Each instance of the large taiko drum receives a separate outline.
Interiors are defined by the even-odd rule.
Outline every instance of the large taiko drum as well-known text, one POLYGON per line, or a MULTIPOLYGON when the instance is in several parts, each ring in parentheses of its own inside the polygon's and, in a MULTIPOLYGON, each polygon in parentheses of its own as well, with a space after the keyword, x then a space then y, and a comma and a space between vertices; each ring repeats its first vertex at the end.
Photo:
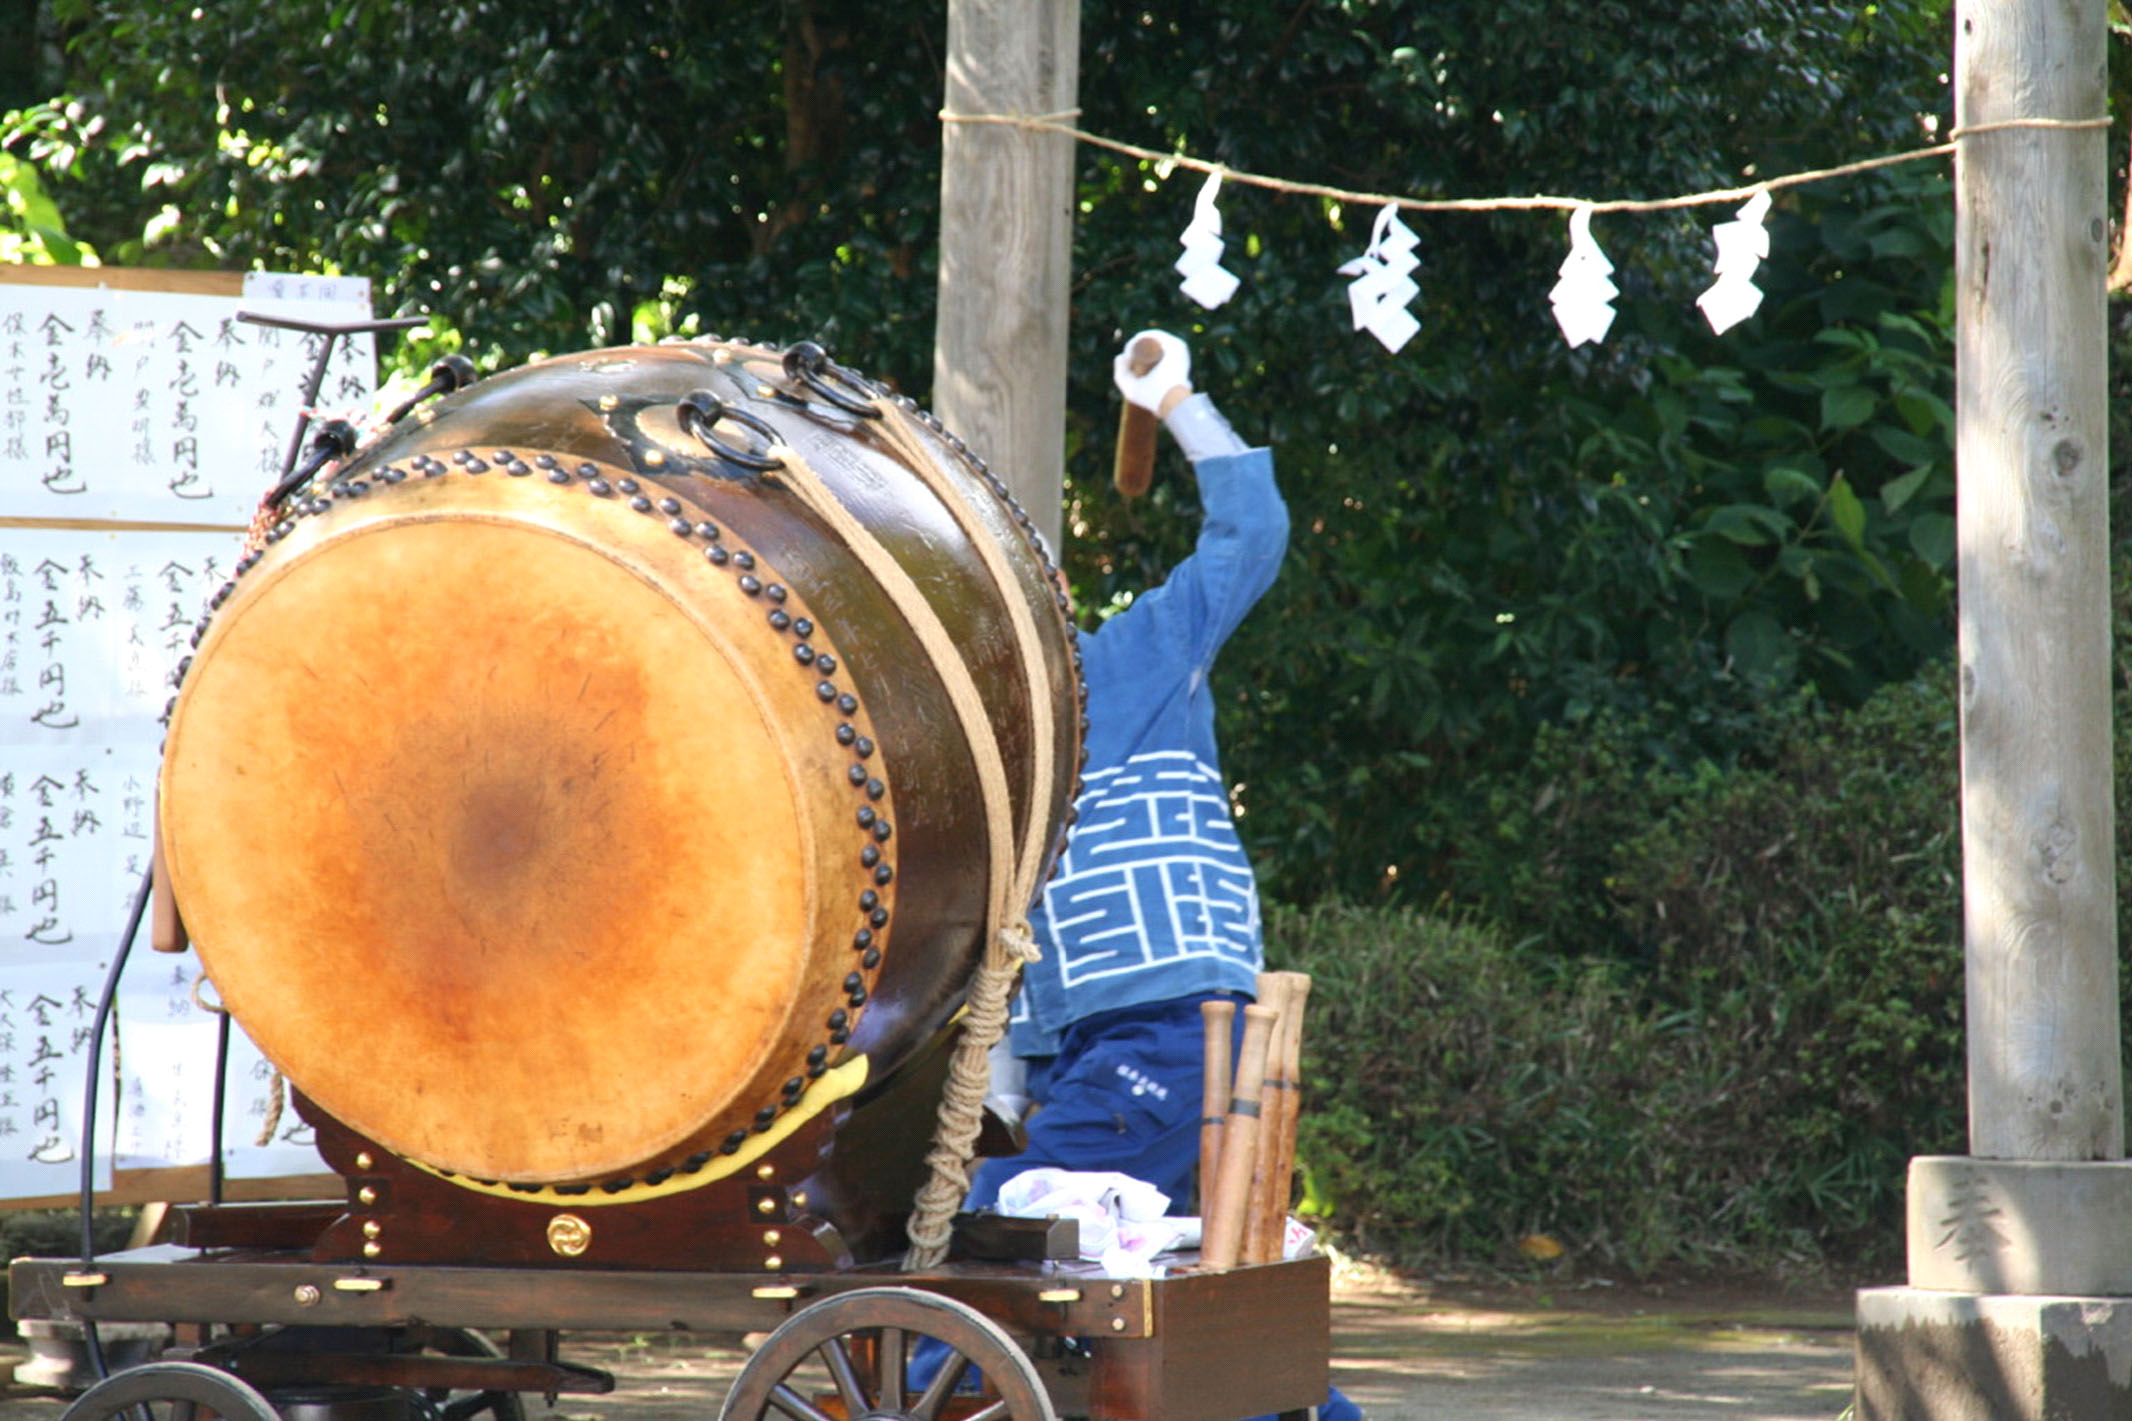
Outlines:
POLYGON ((222 1001, 271 1061, 322 1111, 385 1148, 440 1173, 508 1186, 651 1179, 728 1154, 886 1073, 947 1022, 963 998, 1003 892, 1043 872, 1071 798, 1081 743, 1073 637, 1040 546, 998 482, 930 417, 829 362, 818 352, 705 341, 569 355, 490 378, 417 411, 290 499, 209 613, 171 715, 161 785, 161 845, 178 908, 222 1001))

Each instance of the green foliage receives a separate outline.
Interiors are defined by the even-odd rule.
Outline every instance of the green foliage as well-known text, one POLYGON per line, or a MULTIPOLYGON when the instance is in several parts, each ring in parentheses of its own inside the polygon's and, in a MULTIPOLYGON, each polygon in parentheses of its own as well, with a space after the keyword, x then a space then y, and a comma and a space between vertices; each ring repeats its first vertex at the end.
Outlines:
MULTIPOLYGON (((22 1257, 79 1258, 82 1244, 79 1209, 20 1209, 0 1212, 0 1256, 10 1259, 22 1257)), ((128 1245, 140 1212, 135 1206, 125 1206, 92 1210, 92 1237, 98 1253, 113 1252, 128 1245)), ((4 1295, 4 1285, 0 1285, 0 1295, 4 1295)))
MULTIPOLYGON (((1272 893, 1427 900, 1459 886, 1460 838, 1545 725, 1606 710, 1648 712, 1683 759, 1752 747, 1764 698, 1791 684, 1854 700, 1925 654, 1945 632, 1945 190, 1917 169, 1781 199, 1764 313, 1721 341, 1697 325, 1716 211, 1602 219, 1624 292, 1616 334, 1600 350, 1564 351, 1544 304, 1563 250, 1559 215, 1421 218, 1423 334, 1395 359, 1345 326, 1342 262, 1359 248, 1373 213, 1230 185, 1223 214, 1242 294, 1214 313, 1183 300, 1169 269, 1198 178, 1079 148, 1069 413, 1068 563, 1083 607, 1158 580, 1193 536, 1192 489, 1173 464, 1150 501, 1127 507, 1109 491, 1110 357, 1123 333, 1154 323, 1188 331, 1199 377, 1246 435, 1274 445, 1298 532, 1284 577, 1228 654, 1221 733, 1272 893)), ((19 121, 13 146, 64 177, 68 213, 115 261, 350 269, 376 277, 391 309, 434 313, 431 337, 401 351, 411 369, 458 341, 489 368, 544 351, 683 331, 820 339, 847 362, 918 387, 929 369, 937 212, 940 0, 884 12, 841 0, 741 9, 620 0, 561 11, 482 0, 444 7, 236 0, 195 16, 150 0, 50 0, 73 97, 19 121)), ((1085 3, 1079 99, 1086 127, 1259 171, 1419 195, 1670 193, 1914 144, 1917 115, 1942 106, 1946 9, 1722 0, 1642 25, 1635 7, 1384 0, 1258 8, 1197 0, 1158 11, 1085 3)))
POLYGON ((1740 1067, 1732 1107, 1756 1129, 1770 1162, 1792 1161, 1798 1190, 1775 1209, 1838 1249, 1898 1239, 1903 1172, 1909 1155, 1962 1149, 1964 1087, 1956 714, 1952 669, 1943 664, 1919 680, 1888 687, 1854 713, 1807 710, 1783 730, 1768 768, 1722 776, 1702 775, 1677 788, 1671 810, 1622 848, 1613 887, 1618 920, 1648 954, 1650 994, 1703 1022, 1740 1067))
POLYGON ((1936 670, 1841 714, 1798 699, 1778 718, 1767 769, 1737 772, 1640 770, 1640 727, 1600 715, 1582 739, 1544 740, 1535 771, 1559 791, 1524 824, 1535 846, 1584 856, 1600 890, 1555 891, 1544 868, 1505 888, 1495 906, 1508 931, 1548 930, 1511 947, 1503 929, 1445 922, 1407 910, 1331 905, 1270 915, 1269 952, 1312 971, 1311 1111, 1302 1146, 1312 1197, 1360 1245, 1408 1260, 1450 1255, 1500 1261, 1521 1234, 1551 1232, 1592 1262, 1637 1273, 1676 1264, 1885 1262, 1899 1249, 1901 1188, 1909 1155, 1961 1148, 1963 1085, 1952 676, 1936 670), (1643 945, 1634 963, 1575 952, 1597 929, 1643 945))
POLYGON ((1636 1268, 1677 1258, 1709 1235, 1668 1200, 1666 1172, 1680 1131, 1670 1122, 1702 1092, 1665 1054, 1664 1027, 1639 1007, 1618 973, 1597 963, 1569 970, 1509 946, 1495 932, 1402 909, 1323 904, 1269 914, 1269 961, 1307 966, 1313 976, 1305 1051, 1306 1100, 1298 1147, 1308 1210, 1326 1217, 1353 1245, 1398 1262, 1507 1256, 1512 1239, 1541 1228, 1566 1234, 1585 1255, 1636 1268))
MULTIPOLYGON (((1900 1260, 1902 1185, 1909 1156, 1965 1149, 1958 734, 1952 663, 1946 657, 1847 710, 1797 694, 1769 707, 1764 752, 1748 767, 1676 762, 1648 717, 1599 712, 1578 729, 1543 728, 1523 779, 1495 782, 1485 826, 1464 843, 1469 918, 1455 924, 1396 908, 1332 905, 1269 914, 1269 951, 1312 973, 1311 1116, 1302 1147, 1313 1201, 1357 1243, 1410 1261, 1450 1256, 1504 1261, 1522 1233, 1551 1232, 1589 1263, 1631 1271, 1695 1264, 1891 1266, 1900 1260)), ((2132 720, 2132 553, 2115 567, 2116 719, 2132 720)), ((2114 771, 2121 823, 2132 810, 2132 740, 2118 736, 2114 771)), ((2132 883, 2132 836, 2119 836, 2118 883, 2132 883)), ((2132 895, 2120 895, 2118 941, 2132 943, 2132 895)), ((2132 973, 2119 986, 2132 1007, 2132 973)))
POLYGON ((833 2, 746 10, 638 0, 558 8, 479 0, 442 7, 347 4, 339 0, 188 7, 51 0, 79 96, 37 140, 66 152, 76 174, 70 211, 122 263, 354 271, 373 276, 392 310, 436 313, 491 368, 550 351, 625 342, 681 305, 706 314, 707 328, 784 341, 812 335, 853 361, 890 372, 929 370, 931 218, 938 187, 938 71, 923 61, 942 23, 938 6, 887 13, 833 2))
POLYGON ((1764 314, 1721 342, 1676 322, 1663 306, 1631 308, 1624 343, 1648 354, 1644 368, 1536 371, 1536 393, 1468 439, 1440 427, 1409 427, 1331 465, 1280 458, 1301 533, 1287 572, 1232 654, 1265 673, 1222 725, 1232 769, 1250 788, 1252 845, 1270 860, 1272 890, 1289 899, 1402 891, 1412 901, 1472 891, 1465 840, 1486 830, 1502 780, 1526 786, 1525 762, 1546 726, 1580 727, 1598 711, 1643 716, 1680 763, 1758 752, 1768 703, 1800 687, 1845 704, 1909 673, 1949 643, 1952 586, 1951 317, 1946 296, 1950 223, 1943 177, 1914 173, 1885 180, 1880 201, 1861 209, 1801 201, 1777 220, 1764 314), (1305 727, 1330 756, 1294 757, 1305 727), (1367 458, 1374 481, 1350 467, 1367 458))
POLYGON ((39 265, 95 265, 95 250, 69 237, 61 213, 45 191, 37 169, 30 161, 0 150, 0 263, 39 265))
MULTIPOLYGON (((29 1209, 0 1212, 0 1247, 8 1258, 27 1256, 52 1257, 78 1256, 81 1248, 80 1215, 79 1209, 29 1209)), ((139 1209, 130 1206, 93 1210, 92 1225, 94 1240, 99 1252, 113 1251, 125 1245, 134 1228, 139 1209)))

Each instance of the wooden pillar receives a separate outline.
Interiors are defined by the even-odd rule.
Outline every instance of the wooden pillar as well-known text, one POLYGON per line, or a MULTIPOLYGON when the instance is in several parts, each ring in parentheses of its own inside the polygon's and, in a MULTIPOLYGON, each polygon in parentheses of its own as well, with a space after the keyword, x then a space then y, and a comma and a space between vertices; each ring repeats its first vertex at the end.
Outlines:
MULTIPOLYGON (((939 283, 933 409, 989 465, 1058 547, 1063 456, 1074 144, 1066 134, 944 120, 939 283)), ((950 115, 1063 115, 1077 104, 1078 0, 949 0, 945 112, 950 115)))
MULTIPOLYGON (((2022 128, 1965 137, 1957 161, 1957 432, 1962 794, 1970 1144, 1977 1159, 2072 1161, 2119 1159, 2124 1152, 2115 934, 2105 380, 2106 132, 2022 128)), ((1956 122, 1963 129, 2018 118, 2089 119, 2106 113, 2105 0, 1963 0, 1956 10, 1956 122)))

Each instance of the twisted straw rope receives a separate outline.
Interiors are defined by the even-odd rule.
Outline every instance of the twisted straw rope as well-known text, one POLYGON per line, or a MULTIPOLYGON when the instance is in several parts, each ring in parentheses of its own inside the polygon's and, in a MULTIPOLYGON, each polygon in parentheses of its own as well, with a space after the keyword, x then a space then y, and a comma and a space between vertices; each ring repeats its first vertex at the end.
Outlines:
MULTIPOLYGON (((279 1069, 269 1064, 270 1075, 263 1123, 254 1142, 259 1147, 271 1146, 285 1109, 285 1078, 279 1069)), ((209 1002, 203 994, 203 988, 211 984, 204 969, 195 976, 189 990, 192 1003, 204 1012, 216 1015, 229 1016, 228 1009, 218 1000, 209 1002)))
POLYGON ((1955 153, 1962 139, 2014 129, 2067 130, 2107 129, 2112 121, 2107 117, 2084 119, 2018 118, 1951 129, 1947 141, 1933 146, 1775 177, 1746 185, 1659 199, 1592 199, 1548 195, 1462 199, 1423 199, 1279 179, 1231 169, 1222 164, 1118 141, 1080 129, 1064 120, 1078 116, 1078 109, 1043 115, 963 114, 942 110, 938 117, 946 124, 1002 125, 1035 132, 1051 132, 1147 161, 1222 175, 1225 180, 1287 193, 1320 197, 1355 205, 1388 206, 1419 212, 1459 212, 1587 209, 1596 213, 1645 212, 1741 201, 1761 193, 1955 153))

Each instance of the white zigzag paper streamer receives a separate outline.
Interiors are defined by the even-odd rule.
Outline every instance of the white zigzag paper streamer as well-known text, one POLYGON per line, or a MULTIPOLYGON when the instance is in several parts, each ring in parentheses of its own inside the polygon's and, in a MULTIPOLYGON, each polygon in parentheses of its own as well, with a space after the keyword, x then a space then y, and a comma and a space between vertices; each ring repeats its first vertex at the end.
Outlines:
POLYGON ((1573 211, 1570 220, 1571 249, 1559 270, 1559 280, 1549 294, 1554 314, 1566 342, 1572 347, 1603 340, 1617 314, 1611 304, 1620 292, 1609 276, 1613 267, 1590 234, 1591 207, 1582 205, 1573 211))
POLYGON ((1215 202, 1223 179, 1219 170, 1210 172, 1196 199, 1194 215, 1180 240, 1185 252, 1174 264, 1174 268, 1184 279, 1180 286, 1185 294, 1204 307, 1212 309, 1226 302, 1240 285, 1240 279, 1220 266, 1223 247, 1220 215, 1215 202))
POLYGON ((1378 214, 1366 252, 1338 267, 1338 273, 1355 277, 1347 289, 1354 329, 1370 331, 1391 353, 1397 353, 1420 329, 1419 321, 1407 308, 1421 290, 1410 276, 1420 263, 1414 254, 1419 238, 1402 223, 1393 204, 1386 204, 1378 214))
POLYGON ((1753 281, 1754 274, 1769 252, 1769 236, 1764 223, 1771 206, 1771 194, 1765 189, 1759 191, 1737 212, 1735 220, 1717 225, 1711 231, 1718 250, 1714 268, 1716 282, 1697 299, 1714 333, 1720 334, 1756 313, 1764 295, 1753 281))

